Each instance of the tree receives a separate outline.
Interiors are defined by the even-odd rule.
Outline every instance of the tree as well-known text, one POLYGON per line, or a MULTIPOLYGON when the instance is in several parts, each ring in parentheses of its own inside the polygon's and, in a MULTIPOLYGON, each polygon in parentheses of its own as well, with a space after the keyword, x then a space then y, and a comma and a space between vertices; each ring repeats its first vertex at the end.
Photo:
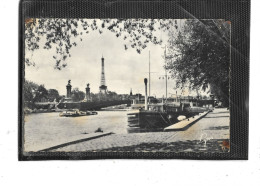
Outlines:
POLYGON ((81 91, 77 88, 74 88, 72 91, 72 98, 74 102, 77 102, 83 100, 85 97, 85 93, 81 91))
POLYGON ((91 100, 94 102, 98 102, 99 100, 99 94, 97 93, 98 94, 90 93, 91 100))
POLYGON ((116 92, 109 91, 108 90, 107 95, 108 100, 117 100, 118 98, 118 96, 116 92))
POLYGON ((186 20, 182 29, 178 32, 170 32, 170 39, 168 43, 168 49, 169 49, 166 60, 167 61, 166 68, 173 77, 177 79, 177 86, 184 86, 185 84, 189 84, 191 89, 198 89, 202 87, 203 91, 210 87, 212 93, 216 95, 220 99, 228 106, 229 90, 229 79, 230 57, 230 22, 222 20, 197 20, 186 20))
POLYGON ((44 98, 47 99, 48 99, 48 92, 44 86, 45 85, 40 85, 35 92, 35 97, 33 99, 34 104, 36 102, 42 101, 40 100, 44 98))
POLYGON ((39 86, 39 85, 36 84, 30 81, 25 80, 24 85, 24 90, 23 88, 24 94, 23 93, 24 97, 24 100, 28 107, 32 108, 34 103, 35 93, 37 90, 39 86))
MULTIPOLYGON (((191 89, 199 89, 201 86, 205 91, 208 86, 214 94, 228 104, 229 84, 229 67, 230 35, 230 22, 222 20, 186 20, 181 28, 177 20, 169 19, 77 19, 59 19, 61 18, 45 19, 44 18, 36 19, 29 18, 25 20, 25 47, 27 51, 32 52, 41 48, 48 50, 52 48, 56 49, 53 59, 55 60, 55 68, 59 70, 67 66, 66 59, 71 56, 70 52, 71 48, 77 46, 77 43, 81 41, 86 37, 88 33, 93 32, 103 33, 105 29, 111 31, 117 37, 125 40, 124 47, 126 51, 129 47, 135 48, 138 53, 147 47, 147 43, 161 44, 161 41, 156 34, 156 30, 169 31, 170 37, 168 48, 169 48, 166 68, 171 73, 173 77, 177 78, 177 85, 189 84, 191 89), (40 40, 44 40, 44 46, 40 46, 40 40)), ((26 58, 24 62, 28 65, 36 65, 30 58, 26 58)))
MULTIPOLYGON (((94 31, 102 34, 105 28, 113 33, 114 33, 116 37, 121 38, 126 41, 124 47, 126 51, 130 47, 135 48, 139 54, 142 50, 147 47, 147 43, 159 44, 162 42, 155 33, 156 30, 168 30, 172 26, 176 24, 173 20, 167 19, 94 19, 76 19, 44 18, 37 19, 35 18, 29 18, 25 20, 25 47, 27 51, 32 52, 41 48, 48 50, 52 48, 56 48, 56 53, 52 56, 56 63, 55 68, 60 70, 67 66, 66 59, 71 56, 70 51, 72 47, 77 46, 77 43, 83 40, 89 32, 94 31), (40 46, 40 39, 45 42, 44 46, 40 46)), ((35 65, 35 62, 29 58, 25 58, 25 63, 28 65, 35 65)))
POLYGON ((53 102, 55 99, 57 103, 61 98, 61 96, 60 96, 58 91, 55 89, 49 89, 48 92, 48 100, 51 102, 53 102))

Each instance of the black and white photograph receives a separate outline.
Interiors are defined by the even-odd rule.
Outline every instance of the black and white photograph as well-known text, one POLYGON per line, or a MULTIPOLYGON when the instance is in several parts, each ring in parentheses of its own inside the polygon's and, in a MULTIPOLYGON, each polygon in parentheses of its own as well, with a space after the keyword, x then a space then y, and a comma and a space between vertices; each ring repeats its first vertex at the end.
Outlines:
POLYGON ((164 185, 236 186, 255 185, 260 182, 260 131, 258 107, 259 91, 259 50, 260 36, 259 17, 260 1, 254 0, 168 0, 164 1, 134 0, 9 0, 0 1, 1 27, 0 31, 1 41, 1 76, 0 175, 0 186, 23 185, 29 186, 64 185, 101 185, 126 186, 147 185, 151 186, 164 185))
POLYGON ((175 152, 230 153, 230 121, 229 102, 230 80, 230 37, 232 21, 223 19, 78 19, 44 18, 26 18, 24 24, 25 29, 24 38, 25 45, 23 95, 23 128, 22 144, 24 156, 29 152, 175 152))

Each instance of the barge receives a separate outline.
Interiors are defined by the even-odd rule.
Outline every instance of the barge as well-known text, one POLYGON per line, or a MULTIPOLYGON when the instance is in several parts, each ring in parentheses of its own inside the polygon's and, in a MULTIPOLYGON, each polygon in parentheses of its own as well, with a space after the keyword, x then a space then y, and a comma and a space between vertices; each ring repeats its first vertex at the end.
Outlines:
POLYGON ((158 104, 149 104, 147 110, 143 109, 141 109, 137 111, 131 112, 127 114, 128 120, 128 126, 131 127, 136 127, 149 129, 156 128, 164 128, 169 126, 179 121, 187 118, 192 117, 200 113, 211 110, 211 108, 194 106, 191 106, 187 104, 183 103, 162 103, 158 104))
POLYGON ((99 114, 95 111, 81 111, 77 109, 71 109, 64 111, 58 115, 61 117, 74 117, 85 116, 91 115, 95 115, 99 114))

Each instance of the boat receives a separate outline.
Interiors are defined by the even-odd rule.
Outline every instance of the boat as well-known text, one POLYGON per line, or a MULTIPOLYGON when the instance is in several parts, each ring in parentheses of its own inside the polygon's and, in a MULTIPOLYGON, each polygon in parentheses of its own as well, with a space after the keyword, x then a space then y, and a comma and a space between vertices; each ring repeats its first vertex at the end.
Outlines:
MULTIPOLYGON (((145 89, 145 94, 143 97, 139 93, 137 98, 132 100, 133 101, 131 107, 133 109, 140 109, 136 112, 132 112, 127 114, 128 122, 128 127, 137 127, 141 128, 150 129, 164 128, 176 123, 182 119, 192 117, 198 114, 206 111, 210 111, 209 106, 204 106, 210 104, 214 107, 214 100, 199 100, 190 96, 182 97, 178 97, 176 92, 176 98, 167 98, 167 80, 168 78, 167 71, 165 68, 166 98, 157 99, 150 96, 150 51, 149 53, 149 97, 147 91, 147 82, 148 82, 147 78, 144 79, 145 89)), ((165 48, 165 60, 166 58, 166 46, 165 48)))
MULTIPOLYGON (((131 100, 131 106, 130 106, 132 110, 144 109, 145 107, 145 97, 140 94, 139 95, 139 96, 131 100)), ((149 103, 152 104, 156 104, 160 102, 156 99, 156 98, 152 96, 148 96, 148 98, 147 98, 149 103)))
POLYGON ((182 120, 187 118, 192 117, 200 113, 202 113, 206 111, 212 111, 212 108, 208 107, 204 107, 195 105, 194 104, 191 99, 189 102, 182 100, 182 103, 181 101, 177 102, 171 102, 169 101, 165 103, 148 104, 147 109, 148 110, 146 110, 142 108, 137 111, 131 112, 127 114, 128 120, 128 126, 131 127, 136 127, 148 129, 163 128, 167 127, 182 120))
POLYGON ((95 111, 81 111, 78 109, 71 109, 64 111, 58 115, 61 117, 76 117, 83 116, 91 115, 95 115, 99 114, 95 111))

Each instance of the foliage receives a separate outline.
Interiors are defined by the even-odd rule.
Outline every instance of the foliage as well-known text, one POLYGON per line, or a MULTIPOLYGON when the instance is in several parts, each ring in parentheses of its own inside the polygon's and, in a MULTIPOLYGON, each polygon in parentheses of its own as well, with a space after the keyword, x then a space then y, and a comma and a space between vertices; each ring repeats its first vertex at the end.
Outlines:
POLYGON ((52 102, 55 100, 58 102, 61 98, 61 97, 56 89, 51 89, 47 90, 44 86, 45 85, 39 85, 33 82, 25 80, 24 85, 24 101, 31 104, 32 105, 36 102, 41 102, 43 97, 44 98, 48 101, 52 102))
POLYGON ((230 23, 223 20, 186 20, 180 32, 176 33, 170 31, 170 38, 168 44, 168 50, 166 60, 167 62, 166 67, 174 79, 177 79, 177 86, 184 86, 185 84, 189 84, 190 88, 197 90, 202 87, 203 91, 210 87, 211 93, 215 94, 218 98, 227 103, 228 103, 229 85, 230 50, 230 23))
POLYGON ((75 103, 76 102, 83 100, 85 97, 85 93, 84 92, 79 90, 78 88, 74 88, 72 91, 72 99, 75 103))
MULTIPOLYGON (((161 41, 155 33, 156 30, 167 30, 174 25, 176 26, 174 20, 156 19, 101 19, 103 20, 95 19, 53 19, 47 18, 34 19, 30 18, 25 20, 25 47, 27 50, 32 52, 36 50, 40 49, 40 40, 45 41, 43 48, 47 50, 55 47, 56 53, 52 56, 56 63, 55 64, 55 68, 60 70, 67 66, 66 59, 71 56, 70 51, 72 47, 77 46, 77 43, 82 40, 92 31, 102 34, 105 29, 115 34, 116 37, 121 38, 125 41, 124 47, 126 51, 129 47, 135 48, 139 54, 145 48, 149 42, 156 44, 161 44, 161 41)), ((30 58, 26 58, 24 62, 28 65, 36 65, 30 58)))
POLYGON ((42 98, 48 99, 48 92, 46 88, 45 89, 44 85, 40 85, 35 92, 35 95, 33 99, 33 102, 40 102, 42 98))
POLYGON ((48 92, 48 100, 51 102, 55 101, 58 102, 61 98, 61 96, 60 96, 58 91, 55 89, 49 89, 48 92))
POLYGON ((25 102, 32 102, 34 100, 35 94, 34 94, 38 88, 40 86, 30 81, 25 80, 24 85, 24 98, 25 102))
MULTIPOLYGON (((55 18, 47 19, 42 18, 38 19, 25 19, 25 49, 32 52, 41 48, 48 50, 54 48, 56 52, 52 55, 55 62, 55 68, 60 70, 67 66, 66 59, 71 56, 70 52, 72 47, 77 46, 78 42, 82 41, 91 32, 97 32, 101 34, 106 30, 114 33, 116 37, 123 39, 125 42, 124 47, 126 51, 130 46, 139 53, 146 48, 148 43, 159 44, 162 42, 156 34, 158 30, 169 32, 170 39, 168 43, 168 48, 165 68, 169 71, 173 78, 177 78, 177 86, 183 86, 188 83, 191 89, 199 89, 202 87, 205 91, 209 86, 212 93, 216 95, 222 102, 228 103, 229 88, 230 30, 230 22, 223 20, 200 20, 192 19, 184 21, 183 27, 179 25, 177 20, 167 19, 72 19, 63 19, 55 18), (40 46, 40 41, 44 41, 44 46, 40 46)), ((28 65, 36 65, 30 58, 26 58, 24 62, 28 65)), ((74 97, 77 100, 81 99, 76 90, 74 97)), ((96 95, 92 99, 98 99, 96 95)))
POLYGON ((100 101, 99 100, 99 94, 90 93, 91 100, 94 102, 100 101))
POLYGON ((118 100, 119 98, 119 97, 116 92, 108 91, 107 95, 107 99, 110 100, 118 100))

